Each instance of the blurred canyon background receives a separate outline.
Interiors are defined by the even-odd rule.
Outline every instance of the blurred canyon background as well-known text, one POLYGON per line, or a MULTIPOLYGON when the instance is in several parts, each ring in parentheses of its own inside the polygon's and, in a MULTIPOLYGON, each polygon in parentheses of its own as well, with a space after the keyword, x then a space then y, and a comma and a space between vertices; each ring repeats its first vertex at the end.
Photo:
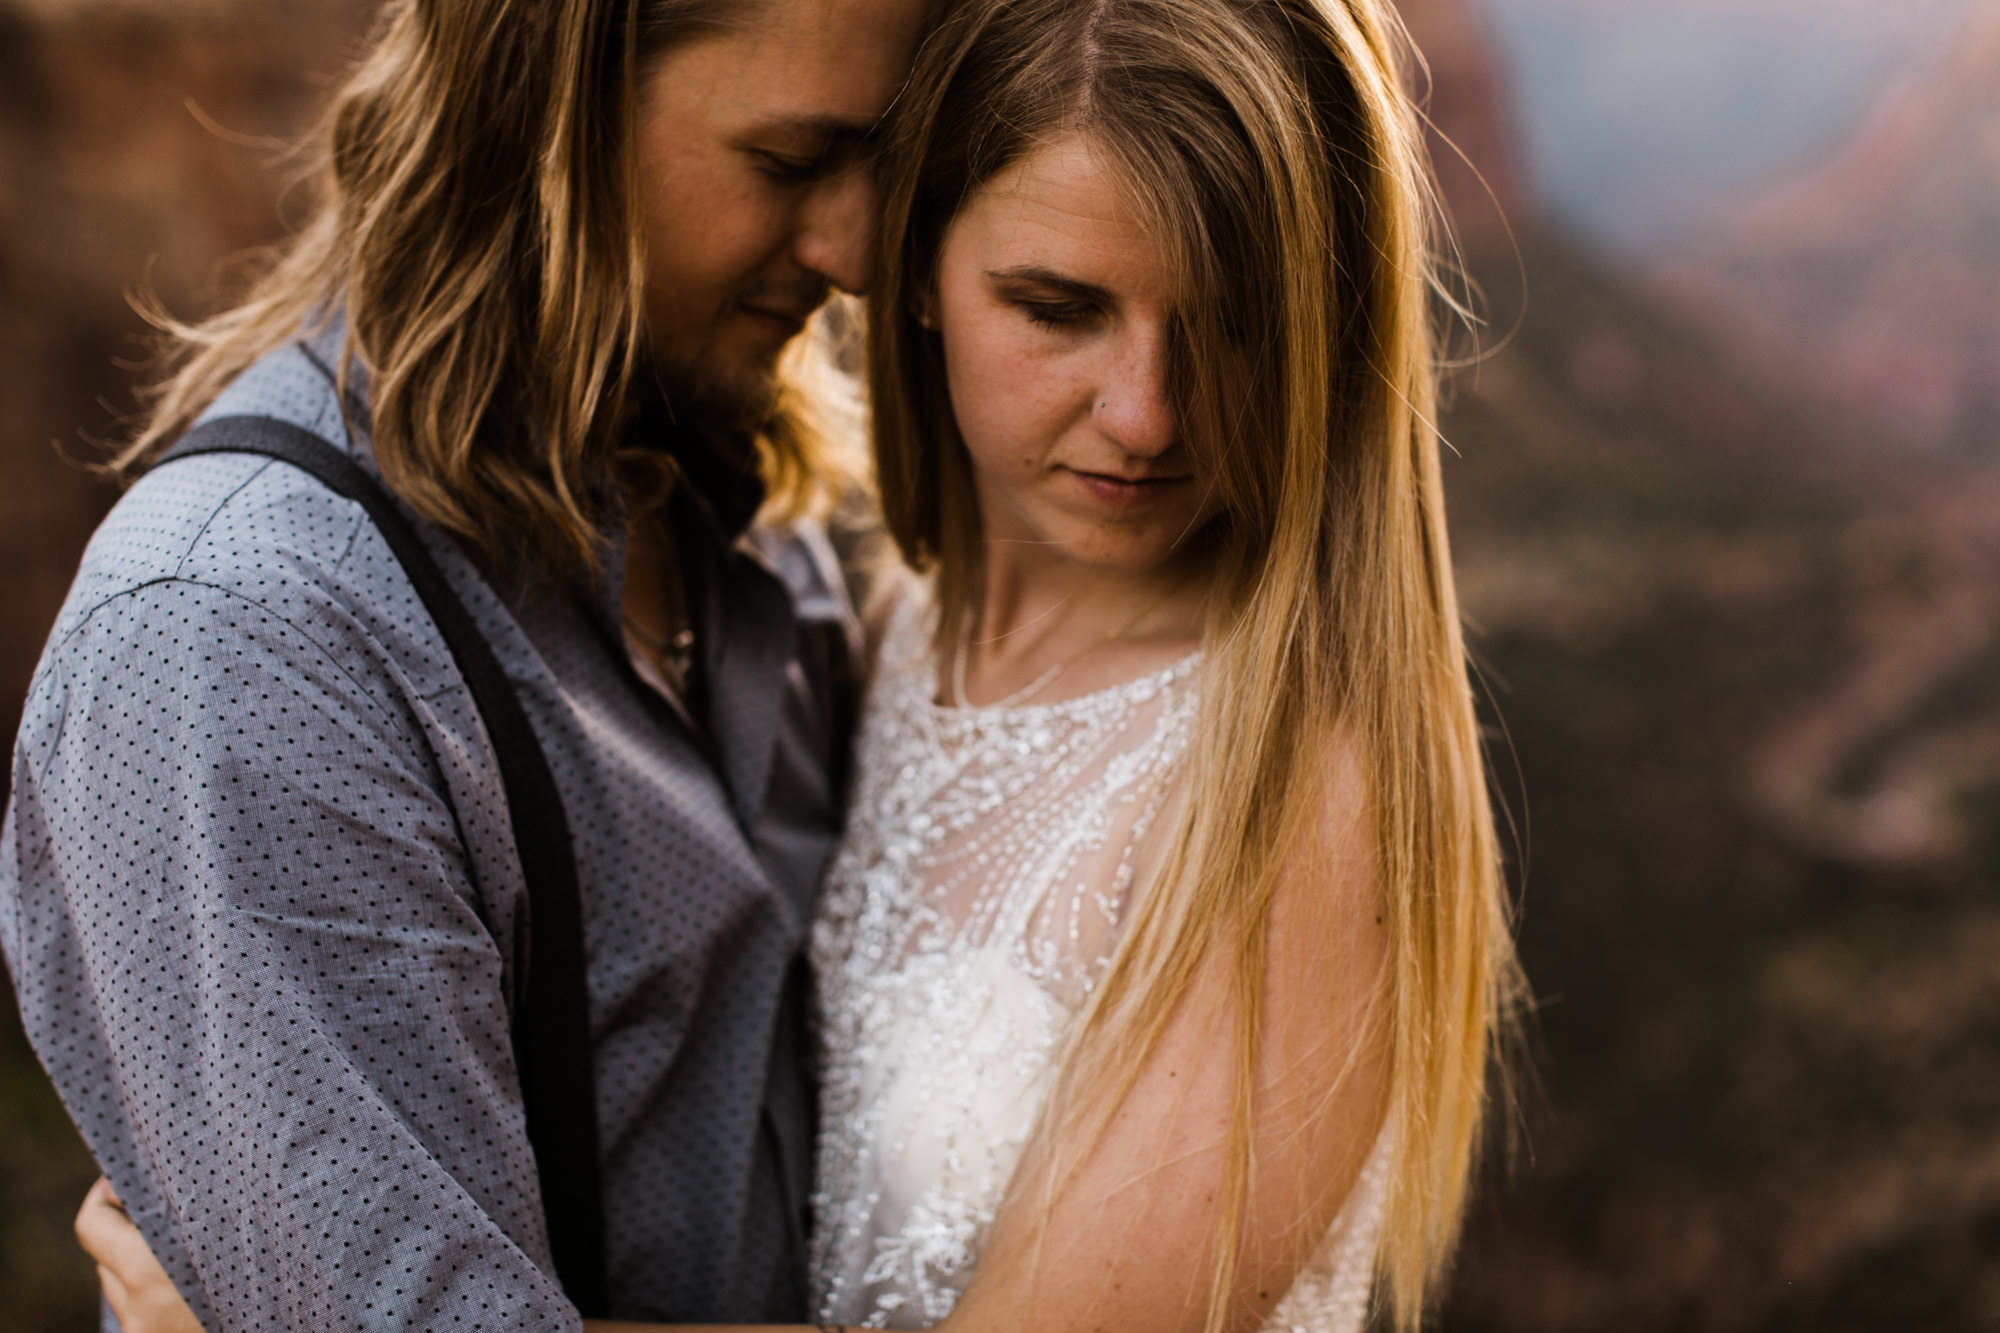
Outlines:
MULTIPOLYGON (((1403 0, 1426 56, 1441 177, 1484 317, 1444 418, 1452 521, 1472 642, 1490 698, 1493 768, 1510 814, 1522 947, 1539 999, 1518 1098, 1519 1150, 1490 1161, 1440 1327, 1451 1330, 1942 1330, 2000 1329, 2000 372, 2000 0, 1403 0)), ((280 236, 300 206, 276 147, 301 133, 366 31, 368 0, 0 0, 0 730, 11 736, 28 679, 85 539, 115 494, 82 470, 131 412, 142 325, 126 294, 149 285, 176 314, 200 314, 231 290, 227 259, 280 236)), ((94 1279, 67 1226, 94 1171, 4 1003, 0 1019, 0 1325, 56 1333, 95 1328, 94 1279)))

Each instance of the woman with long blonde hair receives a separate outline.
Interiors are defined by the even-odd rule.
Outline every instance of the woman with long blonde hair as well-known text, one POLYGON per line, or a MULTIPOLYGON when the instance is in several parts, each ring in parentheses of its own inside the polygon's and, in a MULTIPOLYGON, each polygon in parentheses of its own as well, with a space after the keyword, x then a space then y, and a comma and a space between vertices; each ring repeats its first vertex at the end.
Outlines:
POLYGON ((828 1323, 992 1329, 1358 1329, 1378 1302, 1398 1329, 1417 1328, 1453 1249, 1490 1091, 1495 1040, 1519 991, 1446 541, 1435 418, 1433 202, 1419 119, 1403 90, 1405 42, 1387 0, 965 0, 946 7, 924 47, 885 151, 886 210, 867 325, 874 442, 882 510, 908 576, 886 580, 852 810, 815 927, 824 1087, 811 1282, 828 1323))
POLYGON ((1433 197, 1397 19, 1383 0, 1009 0, 954 9, 924 48, 891 151, 869 342, 875 443, 885 522, 918 581, 892 614, 860 745, 861 783, 817 937, 828 1031, 817 1268, 824 1317, 910 1326, 949 1313, 952 1327, 1360 1327, 1377 1275, 1398 1327, 1415 1327, 1454 1243, 1488 1091, 1493 1042, 1518 986, 1446 542, 1435 421, 1433 197))

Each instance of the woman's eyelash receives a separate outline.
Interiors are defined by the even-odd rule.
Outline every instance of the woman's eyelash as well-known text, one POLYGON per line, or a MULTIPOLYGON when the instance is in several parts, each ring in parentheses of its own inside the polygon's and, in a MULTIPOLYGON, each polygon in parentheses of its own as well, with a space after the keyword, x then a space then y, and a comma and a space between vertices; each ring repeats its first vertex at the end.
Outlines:
POLYGON ((780 181, 797 182, 808 181, 821 174, 827 167, 827 158, 823 156, 804 159, 798 159, 768 152, 760 152, 757 156, 761 159, 765 172, 780 181))
POLYGON ((1073 326, 1087 317, 1091 311, 1090 306, 1080 302, 1049 303, 1045 302, 1023 302, 1023 308, 1027 318, 1033 323, 1050 328, 1063 328, 1073 326))

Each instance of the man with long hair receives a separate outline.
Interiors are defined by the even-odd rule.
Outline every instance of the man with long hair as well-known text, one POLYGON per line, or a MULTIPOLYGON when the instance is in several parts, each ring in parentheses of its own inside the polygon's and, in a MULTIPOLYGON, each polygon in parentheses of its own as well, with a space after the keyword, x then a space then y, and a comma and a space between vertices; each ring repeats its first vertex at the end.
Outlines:
POLYGON ((145 427, 114 467, 136 483, 95 538, 36 675, 24 715, 0 857, 0 933, 31 1038, 118 1196, 207 1328, 579 1328, 581 1313, 709 1322, 799 1319, 812 1127, 800 956, 816 881, 838 825, 852 618, 814 509, 841 483, 799 334, 831 288, 861 288, 875 206, 868 143, 914 52, 921 0, 390 0, 368 54, 327 112, 313 217, 242 303, 203 324, 170 328, 171 363, 145 427), (192 428, 243 421, 331 446, 385 486, 518 700, 571 836, 582 971, 579 1027, 596 1084, 573 1131, 540 1137, 519 1044, 560 950, 522 831, 537 819, 503 772, 503 742, 384 518, 300 467, 242 451, 158 459, 192 428), (573 1184, 549 1165, 594 1137, 590 1241, 552 1206, 573 1184))

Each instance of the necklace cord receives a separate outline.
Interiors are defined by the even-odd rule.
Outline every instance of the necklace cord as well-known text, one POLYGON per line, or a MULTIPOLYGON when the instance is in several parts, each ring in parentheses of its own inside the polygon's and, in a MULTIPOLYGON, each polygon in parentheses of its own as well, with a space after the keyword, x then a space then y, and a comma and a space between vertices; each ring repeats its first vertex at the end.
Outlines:
MULTIPOLYGON (((1001 699, 978 707, 989 708, 1013 707, 1029 701, 1055 681, 1066 669, 1087 654, 1124 636, 1171 599, 1180 589, 1178 585, 1147 603, 1133 616, 1103 636, 1089 642, 1058 661, 1026 685, 1001 699)), ((952 702, 960 708, 973 708, 966 694, 967 664, 974 631, 969 620, 952 651, 952 702)))

